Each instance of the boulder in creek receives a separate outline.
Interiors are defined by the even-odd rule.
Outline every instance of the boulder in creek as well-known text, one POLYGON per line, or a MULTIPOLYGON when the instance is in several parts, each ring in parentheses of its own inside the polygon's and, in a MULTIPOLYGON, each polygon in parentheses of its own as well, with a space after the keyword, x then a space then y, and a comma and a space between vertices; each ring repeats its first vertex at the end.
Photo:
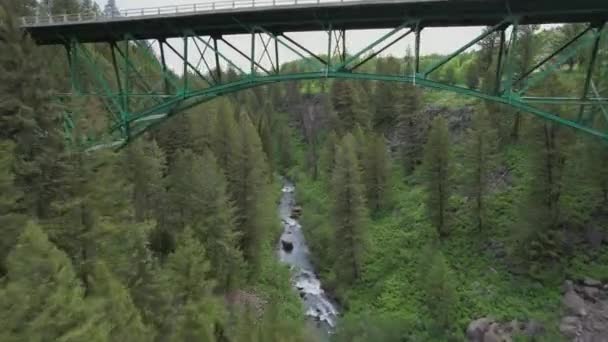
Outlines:
POLYGON ((293 207, 290 217, 290 218, 295 219, 299 218, 302 214, 302 207, 298 206, 294 206, 296 207, 293 207))
POLYGON ((284 240, 281 240, 282 249, 286 252, 289 253, 293 251, 294 247, 293 242, 284 240))

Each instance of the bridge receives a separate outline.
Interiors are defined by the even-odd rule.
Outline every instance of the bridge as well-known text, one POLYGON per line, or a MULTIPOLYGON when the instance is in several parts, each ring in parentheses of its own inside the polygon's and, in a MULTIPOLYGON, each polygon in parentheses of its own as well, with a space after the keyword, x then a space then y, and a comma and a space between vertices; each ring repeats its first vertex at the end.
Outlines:
MULTIPOLYGON (((410 83, 422 87, 447 91, 501 104, 592 135, 608 141, 608 98, 601 95, 596 86, 599 70, 606 63, 598 53, 606 35, 605 23, 608 19, 608 1, 604 0, 305 0, 234 0, 185 5, 125 10, 108 16, 97 13, 52 14, 21 18, 20 24, 39 45, 60 45, 65 47, 71 82, 68 93, 58 95, 65 100, 89 96, 100 98, 108 112, 108 129, 102 140, 112 146, 122 146, 178 113, 220 96, 259 86, 285 81, 320 79, 350 79, 410 83), (445 83, 434 77, 441 68, 491 34, 499 37, 493 58, 493 83, 482 90, 445 83), (585 23, 585 28, 553 51, 548 52, 533 66, 524 72, 516 72, 516 51, 522 24, 585 23), (420 51, 426 27, 488 26, 478 37, 431 65, 421 66, 420 51), (374 58, 409 35, 414 38, 413 73, 388 74, 360 71, 374 58), (538 89, 546 85, 549 76, 578 54, 585 54, 585 72, 575 96, 538 97, 538 89), (346 39, 361 29, 383 29, 388 31, 357 51, 347 51, 346 39), (320 55, 297 40, 292 32, 325 31, 325 51, 320 55), (286 52, 307 64, 305 70, 293 71, 281 66, 286 52), (227 37, 246 34, 250 39, 245 46, 230 42, 227 37), (167 60, 168 53, 180 60, 179 72, 173 71, 167 60), (569 115, 561 115, 549 108, 568 107, 569 115), (113 71, 110 76, 99 71, 109 62, 113 71), (246 65, 235 60, 237 54, 246 65)), ((73 114, 66 114, 66 129, 73 127, 73 114)))

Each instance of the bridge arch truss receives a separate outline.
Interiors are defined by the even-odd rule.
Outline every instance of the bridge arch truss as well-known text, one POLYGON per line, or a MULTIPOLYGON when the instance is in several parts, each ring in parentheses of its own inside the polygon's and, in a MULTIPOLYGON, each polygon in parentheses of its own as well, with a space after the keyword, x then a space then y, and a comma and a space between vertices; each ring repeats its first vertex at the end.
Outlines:
MULTIPOLYGON (((94 139, 95 146, 122 146, 181 112, 221 96, 256 87, 287 81, 322 79, 349 79, 409 83, 420 87, 447 91, 507 106, 608 141, 608 96, 603 96, 597 86, 600 74, 608 67, 608 56, 599 52, 608 41, 604 13, 589 22, 576 35, 553 50, 546 53, 524 72, 517 72, 517 45, 521 36, 520 27, 531 22, 526 15, 511 14, 492 24, 477 37, 431 65, 420 66, 420 54, 426 19, 422 17, 407 17, 390 27, 388 31, 357 51, 347 51, 347 37, 357 34, 346 24, 329 20, 320 21, 327 48, 322 54, 314 53, 291 34, 270 25, 239 22, 239 33, 248 37, 248 44, 238 44, 219 31, 206 34, 187 29, 169 29, 179 34, 172 39, 143 37, 128 32, 104 41, 88 41, 75 32, 62 35, 54 43, 64 45, 70 72, 70 91, 60 96, 66 100, 92 96, 100 98, 108 114, 109 127, 102 138, 94 139), (497 37, 498 45, 493 53, 492 83, 481 90, 443 82, 434 76, 450 62, 492 34, 497 37), (539 88, 550 86, 548 79, 577 54, 585 56, 584 78, 579 83, 576 96, 549 97, 536 95, 539 88), (401 72, 389 75, 362 71, 369 62, 408 36, 414 39, 411 73, 401 72), (307 66, 298 72, 286 67, 281 58, 286 52, 296 57, 307 66), (548 108, 556 106, 568 109, 568 115, 548 108), (179 62, 179 67, 168 64, 168 55, 179 62), (113 70, 110 75, 100 70, 113 70)), ((66 113, 66 133, 70 134, 76 113, 66 113)))

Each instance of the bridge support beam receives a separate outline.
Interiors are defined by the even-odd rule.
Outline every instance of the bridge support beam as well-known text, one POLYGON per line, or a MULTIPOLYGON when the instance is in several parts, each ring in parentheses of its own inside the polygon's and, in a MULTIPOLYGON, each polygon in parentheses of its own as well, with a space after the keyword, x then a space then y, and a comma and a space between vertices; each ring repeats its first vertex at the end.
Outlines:
MULTIPOLYGON (((278 82, 326 79, 372 80, 413 84, 422 87, 451 92, 511 107, 520 112, 526 112, 544 119, 600 137, 608 141, 608 132, 592 125, 594 120, 581 119, 587 108, 608 105, 608 99, 599 95, 594 89, 593 74, 600 62, 599 47, 601 30, 599 26, 591 26, 556 50, 531 69, 514 78, 518 41, 518 20, 509 16, 425 70, 421 70, 420 62, 423 22, 417 19, 408 20, 382 34, 358 51, 347 51, 346 36, 355 37, 342 28, 325 25, 327 45, 322 53, 315 53, 297 39, 261 26, 247 27, 250 46, 240 46, 221 35, 200 36, 191 31, 182 32, 181 40, 184 48, 161 38, 151 43, 127 35, 120 41, 110 41, 106 48, 99 45, 88 46, 81 44, 73 37, 67 37, 65 45, 71 78, 72 96, 98 96, 110 114, 108 136, 124 145, 177 114, 197 105, 228 94, 278 82), (500 35, 497 47, 496 68, 490 76, 488 89, 478 90, 434 80, 430 77, 483 39, 496 34, 500 35), (542 82, 551 72, 559 72, 559 66, 582 50, 591 52, 581 93, 574 97, 544 97, 526 96, 526 92, 542 82), (364 66, 413 33, 415 43, 414 74, 383 75, 362 72, 364 66), (293 54, 303 61, 297 71, 281 67, 280 50, 293 54), (571 106, 579 112, 579 119, 566 119, 564 115, 545 110, 545 105, 571 106), (92 77, 95 91, 87 93, 82 87, 82 77, 92 77), (109 77, 100 72, 111 59, 113 74, 109 77), (169 63, 175 58, 180 61, 178 66, 169 63)), ((65 130, 73 129, 74 119, 66 117, 65 130)))
MULTIPOLYGON (((603 30, 604 24, 603 22, 598 28, 595 28, 598 32, 596 36, 590 53, 589 62, 587 66, 587 70, 585 78, 581 100, 585 100, 588 94, 590 86, 592 79, 592 75, 595 68, 596 60, 599 48, 600 40, 602 36, 601 34, 603 30)), ((584 103, 580 107, 577 121, 579 122, 583 119, 583 115, 586 107, 584 103)))
POLYGON ((494 94, 497 95, 500 93, 501 89, 502 78, 503 64, 503 58, 506 38, 506 34, 505 29, 501 29, 500 32, 499 44, 499 48, 496 69, 494 94))
POLYGON ((484 32, 480 35, 457 50, 451 54, 442 59, 430 67, 422 73, 423 77, 427 77, 436 70, 450 61, 488 36, 494 33, 505 25, 505 20, 490 29, 484 32))

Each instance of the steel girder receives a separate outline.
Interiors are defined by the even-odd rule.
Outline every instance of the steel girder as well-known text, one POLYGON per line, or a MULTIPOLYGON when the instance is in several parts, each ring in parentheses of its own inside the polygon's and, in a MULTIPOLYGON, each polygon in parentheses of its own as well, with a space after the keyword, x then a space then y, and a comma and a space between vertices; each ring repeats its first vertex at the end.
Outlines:
MULTIPOLYGON (((592 23, 579 34, 543 58, 533 67, 523 72, 516 72, 518 33, 518 17, 511 17, 486 30, 482 34, 427 68, 421 69, 420 51, 424 29, 417 20, 407 20, 358 51, 347 52, 346 43, 347 31, 340 27, 326 27, 327 49, 324 55, 314 53, 293 37, 283 32, 272 32, 260 26, 248 26, 250 46, 231 42, 229 36, 197 36, 191 32, 184 32, 180 44, 162 39, 139 41, 127 35, 123 40, 92 45, 80 44, 74 37, 66 37, 65 44, 70 68, 72 93, 62 95, 73 97, 95 96, 99 98, 108 112, 108 131, 102 136, 87 139, 90 146, 122 146, 179 113, 220 96, 259 86, 288 81, 322 79, 350 79, 410 83, 421 87, 447 91, 505 105, 555 123, 578 130, 608 141, 608 97, 599 93, 593 83, 593 76, 602 64, 597 58, 602 36, 606 31, 604 23, 592 23), (500 44, 496 47, 494 84, 484 91, 445 83, 433 78, 433 74, 464 52, 491 35, 499 35, 500 44), (560 67, 575 55, 583 52, 588 54, 586 70, 579 97, 541 97, 534 93, 551 74, 560 71, 560 67), (414 73, 389 75, 357 71, 384 51, 411 34, 415 35, 414 73), (290 71, 281 65, 280 55, 286 52, 294 55, 306 65, 306 70, 290 71), (547 109, 547 105, 571 106, 578 107, 576 115, 564 115, 547 109), (170 69, 168 62, 169 53, 181 66, 170 69), (603 114, 604 123, 597 123, 595 112, 603 114), (103 74, 109 62, 113 75, 103 74), (89 85, 88 90, 83 88, 84 77, 89 85)), ((73 127, 73 114, 66 115, 66 131, 73 127)))

